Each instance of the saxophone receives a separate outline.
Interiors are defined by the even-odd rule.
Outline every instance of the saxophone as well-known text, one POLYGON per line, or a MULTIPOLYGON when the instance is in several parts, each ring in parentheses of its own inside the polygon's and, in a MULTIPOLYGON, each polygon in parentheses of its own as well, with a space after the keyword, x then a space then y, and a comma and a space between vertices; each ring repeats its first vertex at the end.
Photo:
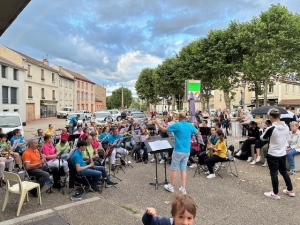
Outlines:
POLYGON ((6 158, 8 159, 11 158, 11 150, 10 152, 11 148, 10 142, 8 142, 8 145, 6 150, 7 152, 6 158))

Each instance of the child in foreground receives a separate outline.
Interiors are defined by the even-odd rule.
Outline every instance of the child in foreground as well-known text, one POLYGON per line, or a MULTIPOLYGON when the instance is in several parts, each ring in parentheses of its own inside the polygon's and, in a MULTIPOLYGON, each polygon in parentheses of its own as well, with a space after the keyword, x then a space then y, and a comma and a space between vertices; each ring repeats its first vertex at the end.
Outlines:
POLYGON ((147 210, 144 214, 142 220, 143 224, 146 225, 192 225, 194 221, 196 214, 197 206, 193 199, 190 196, 181 194, 175 194, 175 200, 173 201, 172 206, 171 213, 172 217, 157 217, 156 214, 156 210, 153 208, 147 208, 147 210))

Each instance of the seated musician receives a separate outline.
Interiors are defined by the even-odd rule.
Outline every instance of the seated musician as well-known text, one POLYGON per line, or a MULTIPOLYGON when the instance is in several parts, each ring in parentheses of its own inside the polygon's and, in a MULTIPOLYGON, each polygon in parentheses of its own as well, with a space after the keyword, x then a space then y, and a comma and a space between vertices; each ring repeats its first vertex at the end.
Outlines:
POLYGON ((125 126, 123 126, 123 125, 121 121, 118 122, 118 127, 117 128, 119 133, 123 128, 125 128, 125 126))
POLYGON ((90 131, 88 127, 84 127, 83 130, 83 134, 80 135, 80 139, 82 140, 86 140, 84 139, 89 135, 90 131))
POLYGON ((63 166, 64 171, 67 177, 69 174, 69 169, 67 161, 64 161, 60 159, 60 163, 59 161, 59 160, 55 158, 58 156, 59 152, 53 145, 52 140, 53 142, 52 136, 46 134, 44 138, 45 143, 43 145, 41 148, 41 153, 45 155, 46 160, 49 167, 57 167, 58 169, 59 163, 62 168, 63 166))
POLYGON ((69 140, 69 138, 70 134, 68 133, 66 128, 62 128, 61 130, 60 139, 64 139, 69 140))
POLYGON ((205 118, 204 120, 203 118, 200 130, 201 135, 203 140, 206 145, 208 137, 210 134, 210 127, 208 127, 208 122, 205 118))
POLYGON ((134 126, 132 125, 130 125, 126 134, 124 134, 124 138, 125 146, 126 149, 131 149, 135 146, 135 142, 133 138, 132 137, 132 133, 134 130, 134 126))
POLYGON ((87 144, 86 151, 83 151, 82 154, 83 159, 85 162, 85 163, 89 164, 91 159, 92 159, 94 163, 96 166, 100 166, 101 165, 100 158, 97 151, 94 151, 92 144, 93 140, 92 136, 90 135, 88 135, 85 139, 85 140, 87 144))
POLYGON ((97 184, 101 177, 102 176, 107 179, 107 184, 109 185, 113 185, 118 184, 110 181, 108 176, 103 166, 96 166, 94 165, 94 161, 90 162, 88 165, 84 162, 83 157, 83 152, 85 152, 86 151, 87 143, 86 141, 80 140, 77 144, 77 148, 71 158, 71 161, 79 176, 80 175, 85 176, 91 179, 92 183, 91 184, 91 188, 95 191, 99 191, 99 189, 97 186, 97 184))
POLYGON ((107 122, 113 122, 113 117, 112 119, 111 114, 108 114, 107 117, 105 117, 104 121, 107 122))
MULTIPOLYGON (((121 145, 117 145, 112 152, 111 155, 110 161, 111 165, 111 170, 114 171, 115 167, 115 161, 116 153, 120 154, 123 160, 127 157, 128 153, 128 151, 120 146, 121 145)), ((116 140, 122 139, 122 135, 118 133, 118 129, 113 127, 112 130, 112 134, 109 135, 109 144, 113 144, 116 140)), ((131 163, 129 160, 127 163, 131 163)))
MULTIPOLYGON (((10 150, 10 143, 7 143, 7 135, 2 133, 1 135, 0 133, 0 162, 4 162, 4 164, 3 168, 0 169, 0 174, 1 172, 1 170, 5 168, 5 170, 10 171, 8 172, 13 172, 14 159, 12 157, 8 157, 12 154, 13 156, 16 154, 17 156, 18 161, 20 164, 20 155, 11 151, 10 150), (8 155, 9 153, 9 156, 8 155)), ((3 174, 3 171, 2 172, 3 174)))
POLYGON ((103 148, 101 143, 97 140, 97 136, 98 136, 96 132, 91 132, 90 135, 92 138, 92 144, 91 142, 94 152, 98 154, 101 153, 99 152, 103 153, 103 148))
POLYGON ((82 120, 82 124, 81 124, 83 128, 88 127, 88 125, 85 118, 83 119, 82 120))
POLYGON ((66 160, 68 158, 70 149, 70 146, 68 142, 65 138, 62 138, 60 141, 55 147, 56 148, 58 152, 64 151, 64 152, 61 157, 62 157, 63 160, 66 160))
POLYGON ((1 156, 0 159, 0 187, 4 186, 5 185, 4 180, 4 174, 3 174, 5 167, 5 163, 3 158, 1 156))
POLYGON ((106 150, 109 143, 109 136, 108 138, 110 128, 109 126, 105 126, 104 128, 103 126, 102 132, 98 138, 99 142, 100 140, 102 144, 102 147, 106 150))
POLYGON ((202 114, 202 118, 205 119, 207 119, 209 116, 209 112, 208 114, 207 110, 204 110, 202 114))
POLYGON ((94 132, 96 132, 96 123, 95 122, 91 122, 89 126, 88 125, 89 133, 94 132))
POLYGON ((188 167, 192 168, 196 168, 197 166, 197 165, 192 157, 200 153, 200 144, 198 142, 196 137, 194 136, 196 135, 192 135, 191 138, 191 143, 190 152, 189 161, 192 163, 191 166, 188 167))
POLYGON ((145 145, 143 140, 142 139, 142 135, 145 139, 145 140, 149 139, 149 133, 143 125, 140 130, 141 139, 139 140, 142 142, 137 143, 137 145, 135 151, 137 157, 136 158, 136 163, 142 162, 140 151, 142 149, 144 150, 143 155, 143 160, 146 165, 148 161, 148 153, 146 145, 145 145))
POLYGON ((41 148, 44 143, 44 133, 42 129, 38 129, 37 131, 37 135, 33 136, 36 137, 34 138, 38 140, 38 148, 41 148))
POLYGON ((49 124, 48 128, 44 131, 44 134, 52 135, 50 136, 56 135, 56 131, 53 126, 52 124, 49 124))
POLYGON ((78 134, 82 135, 84 133, 83 130, 82 126, 81 125, 77 125, 77 130, 72 134, 76 135, 74 134, 78 134))
POLYGON ((139 118, 138 121, 134 122, 134 131, 140 131, 140 124, 141 120, 139 118))
POLYGON ((210 132, 210 136, 208 136, 206 150, 205 152, 201 152, 198 157, 198 163, 201 165, 205 164, 204 163, 204 159, 207 157, 211 157, 212 155, 213 148, 214 148, 218 140, 218 137, 216 133, 216 129, 213 127, 211 127, 210 132))
MULTIPOLYGON (((38 147, 38 141, 35 139, 30 139, 27 144, 28 148, 23 152, 22 159, 24 163, 24 166, 29 176, 34 176, 37 181, 40 185, 41 190, 45 184, 46 180, 50 180, 49 173, 49 169, 47 165, 45 164, 46 162, 45 156, 39 152, 38 147)), ((53 188, 57 188, 60 187, 59 181, 58 183, 59 177, 58 168, 56 167, 50 167, 51 171, 53 175, 54 183, 53 188)), ((34 196, 37 196, 37 190, 35 189, 29 192, 34 196)))
POLYGON ((22 135, 21 136, 21 132, 20 129, 15 129, 13 132, 13 136, 10 141, 12 146, 14 145, 15 141, 17 141, 18 145, 17 143, 17 148, 12 151, 19 153, 21 156, 26 147, 25 141, 22 135))

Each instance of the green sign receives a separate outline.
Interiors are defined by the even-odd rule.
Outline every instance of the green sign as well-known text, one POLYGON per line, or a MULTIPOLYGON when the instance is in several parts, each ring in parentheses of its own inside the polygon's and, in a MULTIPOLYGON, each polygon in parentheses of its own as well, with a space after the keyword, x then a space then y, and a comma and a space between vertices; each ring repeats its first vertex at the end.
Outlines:
POLYGON ((200 101, 201 93, 200 95, 201 89, 201 84, 200 80, 188 80, 186 81, 187 85, 187 96, 188 100, 190 97, 190 93, 193 93, 193 99, 198 101, 199 99, 200 101))

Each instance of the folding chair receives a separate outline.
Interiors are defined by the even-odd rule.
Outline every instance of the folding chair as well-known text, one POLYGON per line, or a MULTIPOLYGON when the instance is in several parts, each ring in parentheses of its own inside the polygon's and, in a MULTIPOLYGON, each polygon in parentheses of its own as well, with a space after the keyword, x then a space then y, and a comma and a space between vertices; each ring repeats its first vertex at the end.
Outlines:
POLYGON ((42 205, 40 187, 41 186, 37 183, 32 182, 28 181, 21 181, 20 177, 17 174, 9 172, 4 172, 4 175, 6 183, 6 193, 2 209, 2 213, 5 209, 10 195, 10 193, 19 194, 20 198, 17 212, 17 216, 19 216, 23 203, 26 196, 27 203, 29 200, 28 195, 28 191, 29 191, 36 188, 37 189, 38 199, 39 204, 42 205), (12 185, 11 185, 10 181, 17 182, 16 184, 12 185))
POLYGON ((226 168, 227 172, 235 176, 236 177, 238 177, 238 173, 237 168, 235 163, 235 159, 233 155, 234 151, 234 147, 233 149, 230 149, 231 153, 231 155, 228 155, 228 148, 226 153, 227 157, 221 161, 221 166, 219 166, 219 169, 215 171, 218 175, 219 176, 222 178, 224 178, 220 175, 219 170, 221 167, 223 163, 228 165, 225 165, 225 170, 226 168), (235 174, 232 168, 231 162, 232 163, 234 164, 235 174), (229 171, 228 169, 229 167, 229 171))

